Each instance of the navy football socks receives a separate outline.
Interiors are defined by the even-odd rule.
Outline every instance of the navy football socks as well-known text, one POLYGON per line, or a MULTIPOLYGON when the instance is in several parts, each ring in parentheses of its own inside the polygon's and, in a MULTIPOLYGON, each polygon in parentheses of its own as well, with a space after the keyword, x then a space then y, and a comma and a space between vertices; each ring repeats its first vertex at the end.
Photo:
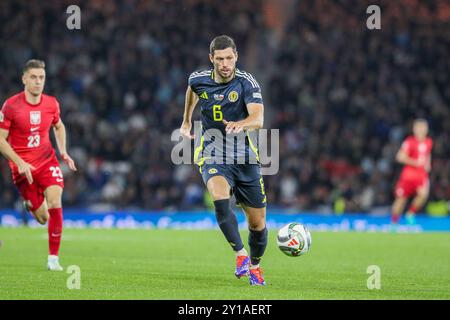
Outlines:
POLYGON ((230 205, 230 199, 215 200, 214 202, 216 214, 216 218, 220 228, 226 239, 230 244, 234 251, 239 251, 244 247, 239 233, 238 224, 235 214, 232 211, 230 205))
POLYGON ((250 252, 251 264, 254 265, 258 265, 264 253, 267 246, 268 238, 268 231, 266 227, 263 230, 259 231, 249 229, 249 238, 248 240, 250 248, 250 252))

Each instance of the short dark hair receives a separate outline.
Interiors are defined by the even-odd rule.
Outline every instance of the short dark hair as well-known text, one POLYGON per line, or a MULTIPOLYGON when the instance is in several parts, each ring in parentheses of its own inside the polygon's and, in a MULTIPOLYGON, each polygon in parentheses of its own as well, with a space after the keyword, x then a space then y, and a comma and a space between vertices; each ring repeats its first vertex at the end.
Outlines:
POLYGON ((210 54, 212 54, 213 55, 215 50, 222 50, 228 48, 232 48, 236 53, 236 46, 234 40, 230 37, 226 35, 220 35, 222 36, 218 36, 213 39, 210 45, 210 54))
POLYGON ((424 118, 416 118, 413 122, 413 124, 420 123, 427 124, 428 126, 428 121, 424 118))
POLYGON ((45 62, 41 60, 33 59, 27 61, 23 69, 23 73, 27 72, 29 69, 36 68, 40 68, 45 69, 45 62))

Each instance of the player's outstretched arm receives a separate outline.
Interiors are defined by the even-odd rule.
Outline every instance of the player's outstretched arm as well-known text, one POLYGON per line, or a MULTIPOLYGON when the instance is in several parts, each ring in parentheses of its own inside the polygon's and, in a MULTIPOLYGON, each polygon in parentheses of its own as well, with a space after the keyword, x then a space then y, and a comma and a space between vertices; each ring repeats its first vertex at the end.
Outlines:
POLYGON ((0 129, 0 151, 5 157, 7 159, 13 162, 17 165, 19 174, 25 175, 30 185, 33 183, 33 179, 31 171, 35 169, 35 167, 26 162, 15 152, 7 141, 8 136, 10 132, 4 129, 0 129))
POLYGON ((193 139, 195 136, 190 133, 192 125, 192 115, 195 108, 199 99, 196 93, 192 90, 191 86, 188 86, 187 90, 186 91, 185 102, 185 106, 183 118, 183 122, 180 128, 180 133, 185 137, 191 139, 193 139))
POLYGON ((66 131, 65 126, 61 119, 53 126, 53 128, 58 148, 62 159, 68 166, 72 171, 76 171, 77 169, 74 161, 68 154, 66 148, 66 131))
POLYGON ((257 103, 250 103, 246 106, 249 114, 248 117, 240 121, 234 122, 232 121, 222 120, 226 127, 225 130, 227 134, 234 133, 238 133, 244 130, 251 130, 260 129, 263 127, 264 117, 264 108, 263 104, 257 103))

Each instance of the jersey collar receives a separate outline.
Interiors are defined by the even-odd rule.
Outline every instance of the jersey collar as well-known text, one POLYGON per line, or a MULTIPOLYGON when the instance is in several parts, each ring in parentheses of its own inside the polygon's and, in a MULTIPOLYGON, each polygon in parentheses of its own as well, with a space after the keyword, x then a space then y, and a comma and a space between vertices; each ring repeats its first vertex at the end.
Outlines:
POLYGON ((26 104, 31 107, 35 107, 40 106, 40 105, 42 102, 43 98, 43 94, 42 93, 39 101, 37 104, 32 104, 28 102, 26 98, 25 91, 22 92, 23 100, 25 103, 26 104))

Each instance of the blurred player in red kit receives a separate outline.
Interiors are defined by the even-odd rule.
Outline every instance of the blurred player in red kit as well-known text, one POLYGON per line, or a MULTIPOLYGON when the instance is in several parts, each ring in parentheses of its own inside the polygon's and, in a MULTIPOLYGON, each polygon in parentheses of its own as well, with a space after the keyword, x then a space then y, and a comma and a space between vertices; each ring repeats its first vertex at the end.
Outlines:
POLYGON ((24 85, 24 91, 7 99, 0 112, 0 151, 9 161, 13 181, 24 200, 24 206, 40 224, 44 224, 48 221, 49 252, 47 268, 53 271, 62 271, 58 256, 62 232, 63 219, 62 214, 62 196, 64 185, 63 177, 56 154, 50 140, 50 128, 53 128, 54 133, 61 158, 71 170, 76 171, 75 163, 68 154, 66 148, 66 132, 65 127, 60 117, 60 109, 59 104, 55 97, 43 94, 45 82, 45 62, 38 60, 29 60, 23 70, 22 81, 24 85))
POLYGON ((395 227, 398 223, 402 213, 409 198, 414 197, 408 210, 405 216, 408 224, 415 224, 415 213, 420 210, 427 200, 429 193, 429 172, 431 169, 431 162, 432 140, 428 135, 428 124, 426 120, 422 119, 416 119, 413 124, 413 135, 406 138, 396 156, 396 160, 404 166, 399 179, 395 187, 395 200, 392 209, 391 223, 395 227))

